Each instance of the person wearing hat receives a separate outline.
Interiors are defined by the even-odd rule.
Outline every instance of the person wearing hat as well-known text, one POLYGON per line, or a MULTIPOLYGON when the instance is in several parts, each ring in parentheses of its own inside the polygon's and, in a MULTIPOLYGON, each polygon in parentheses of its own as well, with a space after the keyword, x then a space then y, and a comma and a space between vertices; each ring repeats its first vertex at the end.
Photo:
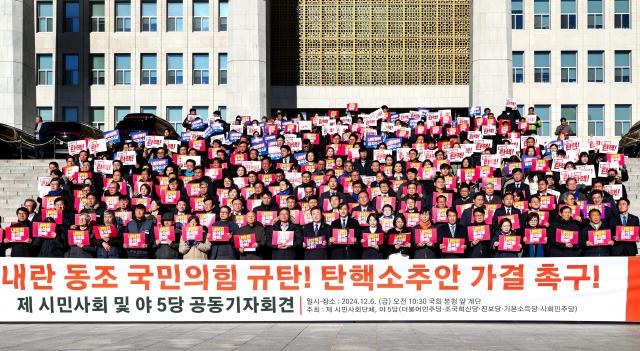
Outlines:
POLYGON ((155 257, 158 259, 180 259, 181 257, 179 250, 181 236, 182 224, 174 222, 174 216, 173 212, 167 212, 162 217, 162 225, 166 227, 174 227, 174 241, 167 241, 155 240, 155 257))

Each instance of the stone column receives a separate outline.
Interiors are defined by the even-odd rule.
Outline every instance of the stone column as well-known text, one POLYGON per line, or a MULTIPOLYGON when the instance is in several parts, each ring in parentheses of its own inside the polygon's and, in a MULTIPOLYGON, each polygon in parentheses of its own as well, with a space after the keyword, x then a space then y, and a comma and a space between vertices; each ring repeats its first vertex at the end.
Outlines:
POLYGON ((30 132, 34 125, 35 107, 35 80, 34 15, 33 0, 1 0, 0 6, 0 122, 26 130, 30 132))
POLYGON ((472 0, 472 7, 471 69, 470 96, 470 106, 490 107, 497 116, 504 108, 505 99, 511 98, 513 93, 512 78, 511 39, 511 0, 472 0))
POLYGON ((228 119, 233 121, 237 115, 248 115, 259 118, 269 113, 268 90, 269 85, 267 60, 268 56, 268 0, 229 1, 229 23, 228 82, 229 86, 228 119))

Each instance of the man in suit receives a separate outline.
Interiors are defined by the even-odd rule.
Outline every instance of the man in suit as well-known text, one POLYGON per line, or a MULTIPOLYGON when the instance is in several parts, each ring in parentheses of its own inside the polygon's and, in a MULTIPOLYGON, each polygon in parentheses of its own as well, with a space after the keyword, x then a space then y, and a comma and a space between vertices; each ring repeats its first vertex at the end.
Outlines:
POLYGON ((611 251, 611 256, 636 256, 638 253, 636 242, 620 241, 616 240, 615 235, 617 226, 640 226, 640 222, 639 217, 629 213, 630 200, 623 198, 618 201, 618 210, 619 214, 610 221, 615 243, 611 251))
POLYGON ((507 192, 502 200, 502 206, 496 209, 493 215, 492 221, 492 225, 496 226, 499 222, 498 218, 502 216, 518 215, 518 220, 522 220, 522 216, 521 211, 513 206, 514 199, 513 198, 513 194, 507 192))
POLYGON ((488 204, 500 204, 502 200, 501 199, 499 195, 495 194, 495 187, 493 183, 487 183, 484 188, 485 192, 485 203, 488 204))
POLYGON ((509 193, 519 192, 523 193, 525 198, 529 198, 531 195, 530 187, 523 182, 523 172, 519 167, 513 170, 512 174, 514 182, 507 185, 504 190, 504 194, 509 193))
MULTIPOLYGON (((467 247, 466 243, 467 239, 467 230, 465 226, 461 225, 458 221, 458 217, 457 212, 453 209, 447 209, 447 222, 440 225, 437 229, 438 241, 440 249, 443 250, 445 249, 444 243, 444 238, 458 238, 463 239, 465 244, 462 246, 465 251, 467 247)), ((442 258, 461 258, 465 257, 465 253, 459 254, 447 253, 443 252, 442 258)))
POLYGON ((341 203, 338 208, 339 218, 335 220, 331 223, 331 229, 346 229, 354 231, 355 243, 350 245, 340 244, 335 244, 332 236, 329 240, 330 253, 330 257, 332 260, 337 259, 358 259, 358 244, 362 238, 360 224, 349 215, 348 205, 345 203, 341 203))
POLYGON ((355 206, 352 211, 355 212, 357 211, 362 212, 374 212, 376 211, 375 206, 370 203, 369 194, 365 191, 361 191, 358 195, 358 205, 355 206))
POLYGON ((340 197, 341 201, 346 202, 348 201, 347 195, 346 195, 338 190, 338 182, 337 177, 333 176, 328 179, 328 180, 327 184, 329 188, 330 189, 326 191, 320 195, 320 204, 323 205, 326 199, 327 201, 332 197, 330 196, 336 195, 340 197))
POLYGON ((538 180, 538 190, 536 194, 533 195, 542 196, 554 196, 556 204, 559 200, 560 196, 560 192, 550 189, 549 190, 549 185, 547 179, 543 178, 538 180))
POLYGON ((291 149, 289 145, 283 145, 280 147, 282 159, 281 157, 281 159, 277 161, 277 163, 282 164, 288 164, 297 165, 297 161, 293 156, 291 153, 291 149))
POLYGON ((326 248, 331 236, 331 228, 324 222, 322 215, 322 210, 318 207, 311 208, 312 221, 304 225, 302 232, 304 238, 318 237, 322 237, 324 242, 324 248, 309 250, 307 249, 306 244, 302 243, 305 250, 304 255, 304 260, 326 260, 328 257, 326 248))
POLYGON ((261 163, 261 168, 258 172, 258 174, 273 174, 274 170, 274 168, 271 159, 266 156, 262 158, 261 163))
MULTIPOLYGON (((40 131, 43 125, 43 122, 42 117, 36 115, 35 120, 34 132, 35 142, 37 144, 41 144, 43 141, 40 134, 40 131)), ((43 159, 44 157, 44 150, 43 146, 36 145, 35 150, 35 157, 38 159, 43 159)))
POLYGON ((473 211, 478 208, 485 209, 485 196, 483 192, 479 192, 474 195, 472 207, 465 209, 462 213, 461 219, 460 223, 465 226, 469 226, 472 222, 473 218, 473 211))

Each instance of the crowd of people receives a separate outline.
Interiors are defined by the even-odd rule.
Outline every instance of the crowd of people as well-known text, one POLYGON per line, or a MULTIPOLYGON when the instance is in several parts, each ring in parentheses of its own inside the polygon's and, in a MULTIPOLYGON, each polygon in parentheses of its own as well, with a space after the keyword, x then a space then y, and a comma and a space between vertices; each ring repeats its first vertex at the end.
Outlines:
POLYGON ((192 112, 184 119, 181 139, 135 133, 120 135, 118 131, 105 132, 105 139, 70 143, 65 164, 49 163, 50 172, 39 179, 39 198, 26 200, 16 212, 18 221, 5 227, 0 253, 8 257, 38 257, 172 259, 401 259, 599 256, 637 256, 639 218, 631 213, 624 183, 628 178, 623 155, 618 155, 616 144, 603 138, 578 139, 565 119, 550 138, 537 135, 543 124, 532 107, 525 116, 508 106, 498 117, 489 109, 470 108, 468 117, 452 116, 451 111, 416 110, 395 115, 385 106, 368 114, 328 112, 327 116, 298 115, 291 118, 280 112, 274 117, 258 119, 239 117, 229 124, 216 115, 209 120, 192 112))

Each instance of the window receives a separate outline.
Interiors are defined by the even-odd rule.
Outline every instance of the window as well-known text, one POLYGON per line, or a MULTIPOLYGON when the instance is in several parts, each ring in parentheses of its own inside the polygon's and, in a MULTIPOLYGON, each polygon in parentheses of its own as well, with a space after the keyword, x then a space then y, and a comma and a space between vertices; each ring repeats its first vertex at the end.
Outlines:
POLYGON ((195 1, 193 4, 193 32, 209 32, 209 6, 208 1, 195 1))
POLYGON ((150 113, 156 115, 156 107, 154 106, 141 106, 140 108, 140 112, 143 113, 150 113))
POLYGON ((517 52, 512 52, 512 77, 513 83, 524 83, 524 52, 519 51, 517 52))
POLYGON ((64 121, 71 122, 77 122, 78 120, 78 108, 76 107, 64 107, 63 109, 63 113, 64 121))
POLYGON ((43 121, 53 121, 53 111, 52 107, 38 107, 36 108, 37 112, 36 111, 37 115, 41 117, 43 121))
POLYGON ((604 105, 588 105, 588 136, 604 136, 604 105))
POLYGON ((576 0, 561 0, 561 29, 577 29, 577 13, 576 0))
POLYGON ((91 66, 92 64, 91 73, 92 80, 91 83, 93 85, 105 85, 105 71, 104 69, 105 63, 103 54, 96 54, 91 56, 91 66))
POLYGON ((577 52, 573 51, 561 51, 561 82, 566 83, 573 83, 577 82, 577 52))
POLYGON ((193 54, 193 84, 209 84, 209 54, 193 54))
POLYGON ((511 15, 512 23, 512 29, 523 29, 523 0, 511 0, 512 8, 512 17, 511 15))
POLYGON ((219 53, 219 71, 218 69, 219 80, 218 84, 223 85, 223 84, 227 84, 227 53, 219 53))
POLYGON ((167 108, 166 115, 166 119, 172 124, 177 132, 180 133, 182 132, 182 124, 184 116, 183 117, 182 107, 170 106, 168 107, 167 108))
POLYGON ((541 119, 542 123, 542 128, 538 130, 538 134, 544 136, 550 136, 550 105, 535 105, 535 114, 541 119))
MULTIPOLYGON (((219 25, 218 30, 221 32, 225 32, 227 31, 227 27, 228 11, 229 5, 228 0, 219 0, 219 14, 218 21, 219 25)), ((519 0, 520 2, 523 0, 519 0)))
POLYGON ((615 28, 630 28, 630 11, 629 0, 615 0, 614 9, 614 16, 615 28))
POLYGON ((116 77, 115 84, 118 85, 131 85, 131 65, 130 54, 115 54, 116 77))
POLYGON ((91 5, 91 32, 105 32, 105 7, 104 3, 92 2, 91 5))
POLYGON ((38 72, 37 85, 53 85, 53 61, 52 54, 37 54, 37 66, 38 72))
POLYGON ((64 32, 79 32, 79 2, 66 2, 64 9, 64 32))
POLYGON ((626 104, 624 105, 615 105, 615 136, 622 136, 628 132, 631 125, 631 105, 626 104))
POLYGON ((182 32, 183 22, 183 3, 180 1, 172 1, 167 3, 167 32, 182 32))
POLYGON ((224 121, 226 121, 227 115, 227 107, 225 106, 218 106, 218 110, 220 113, 221 119, 224 121))
POLYGON ((183 63, 182 54, 167 54, 167 84, 183 84, 183 63))
POLYGON ((157 5, 155 1, 144 1, 141 5, 141 11, 142 15, 141 22, 141 32, 157 32, 157 5))
POLYGON ((523 104, 519 104, 517 105, 517 109, 522 117, 523 116, 525 115, 524 106, 523 104))
POLYGON ((114 108, 114 112, 115 120, 116 123, 124 119, 125 116, 130 113, 130 107, 128 106, 118 106, 114 108))
POLYGON ((102 130, 105 126, 105 120, 104 116, 105 110, 104 112, 104 107, 91 107, 89 116, 90 122, 94 127, 102 130))
POLYGON ((78 59, 78 55, 71 54, 69 55, 64 55, 64 63, 65 65, 63 81, 65 85, 70 85, 75 86, 79 84, 78 63, 79 65, 78 59))
POLYGON ((153 85, 157 84, 157 58, 156 54, 141 54, 141 85, 153 85))
POLYGON ((550 9, 549 0, 534 0, 534 29, 550 29, 550 19, 549 21, 550 13, 550 9))
POLYGON ((599 29, 603 28, 603 7, 602 0, 588 0, 587 7, 588 16, 587 21, 587 28, 594 29, 599 29))
POLYGON ((130 2, 115 2, 115 13, 116 17, 115 32, 131 32, 131 6, 130 2))
POLYGON ((588 82, 604 82, 604 51, 588 51, 588 82))
POLYGON ((534 82, 541 83, 550 83, 550 52, 534 52, 534 82))
POLYGON ((561 118, 566 118, 567 121, 573 131, 577 135, 578 131, 577 130, 577 105, 561 105, 561 118))
POLYGON ((615 51, 615 82, 631 82, 631 74, 630 70, 631 68, 630 64, 631 58, 630 59, 631 51, 615 51))
POLYGON ((204 119, 206 120, 207 119, 209 114, 209 110, 208 106, 196 106, 192 107, 196 110, 196 115, 200 116, 204 119))
POLYGON ((37 2, 37 14, 38 18, 37 27, 37 32, 53 32, 53 6, 52 2, 49 1, 45 2, 37 2))

